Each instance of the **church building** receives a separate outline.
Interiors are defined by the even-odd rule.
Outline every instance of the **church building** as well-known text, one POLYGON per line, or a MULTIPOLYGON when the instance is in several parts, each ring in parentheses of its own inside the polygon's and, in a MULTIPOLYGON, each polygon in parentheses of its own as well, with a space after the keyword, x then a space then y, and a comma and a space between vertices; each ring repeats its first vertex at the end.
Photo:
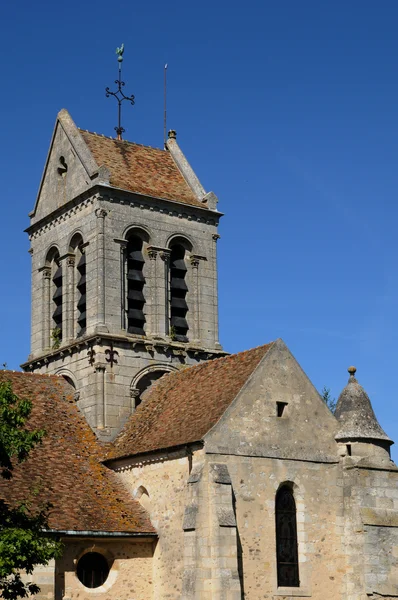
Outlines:
POLYGON ((219 213, 216 194, 205 190, 178 145, 175 131, 170 131, 163 150, 79 130, 65 109, 58 114, 37 198, 27 231, 31 243, 32 277, 31 351, 22 372, 0 371, 0 381, 10 381, 15 394, 33 400, 31 425, 46 429, 45 439, 17 469, 11 482, 0 482, 0 494, 11 504, 25 499, 30 489, 32 509, 50 501, 49 528, 64 544, 63 557, 35 570, 33 578, 41 588, 38 600, 246 600, 301 598, 317 600, 390 600, 398 597, 398 469, 389 456, 392 441, 378 423, 369 398, 357 380, 355 367, 349 367, 349 379, 332 414, 281 338, 231 356, 220 346, 218 330, 217 252, 219 213))

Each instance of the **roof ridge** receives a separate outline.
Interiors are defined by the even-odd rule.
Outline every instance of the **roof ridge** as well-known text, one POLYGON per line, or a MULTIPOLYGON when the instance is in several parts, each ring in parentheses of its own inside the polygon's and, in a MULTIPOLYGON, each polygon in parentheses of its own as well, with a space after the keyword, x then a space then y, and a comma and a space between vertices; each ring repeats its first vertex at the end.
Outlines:
POLYGON ((228 406, 240 391, 245 382, 255 370, 262 359, 275 343, 273 341, 262 345, 230 355, 207 361, 172 372, 161 378, 148 390, 148 394, 131 416, 110 446, 105 449, 104 461, 177 445, 201 439, 207 427, 212 428, 228 406), (136 434, 138 430, 152 433, 156 438, 156 442, 148 439, 143 443, 136 444, 136 434), (169 419, 171 426, 165 428, 172 433, 163 436, 164 422, 161 429, 159 429, 159 419, 169 419), (192 419, 187 419, 187 415, 192 407, 196 407, 192 413, 192 419), (196 402, 195 397, 199 392, 203 402, 196 402), (226 372, 229 378, 223 382, 223 376, 226 372), (174 398, 175 402, 169 403, 166 398, 174 398), (176 405, 181 406, 176 411, 176 405), (202 407, 207 403, 207 408, 202 407))
POLYGON ((78 128, 79 132, 87 133, 91 135, 93 135, 100 138, 108 139, 112 141, 140 147, 147 148, 165 153, 166 151, 167 150, 161 148, 127 140, 117 140, 117 139, 110 136, 107 136, 104 134, 99 133, 90 131, 86 129, 78 128))
MULTIPOLYGON (((196 370, 200 370, 211 364, 220 364, 220 362, 225 361, 225 363, 228 359, 235 360, 239 356, 247 355, 249 353, 271 345, 275 343, 275 341, 271 341, 271 342, 264 344, 245 350, 235 353, 228 354, 228 355, 204 361, 196 365, 184 365, 183 368, 167 373, 168 376, 166 380, 170 382, 173 379, 184 374, 188 371, 191 373, 196 370)), ((160 386, 166 379, 166 378, 161 382, 162 377, 156 383, 156 387, 160 386)), ((147 399, 150 399, 151 392, 149 392, 147 399)), ((124 428, 123 428, 117 437, 120 435, 124 428)))

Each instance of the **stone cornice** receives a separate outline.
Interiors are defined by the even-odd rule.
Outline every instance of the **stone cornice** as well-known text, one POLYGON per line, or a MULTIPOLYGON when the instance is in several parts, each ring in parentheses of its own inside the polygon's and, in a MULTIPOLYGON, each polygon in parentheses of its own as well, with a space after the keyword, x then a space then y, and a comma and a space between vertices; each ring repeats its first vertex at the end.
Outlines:
POLYGON ((187 456, 191 456, 194 452, 203 448, 203 443, 198 441, 198 442, 171 447, 163 450, 153 451, 146 453, 118 458, 105 459, 102 461, 113 469, 116 472, 128 471, 135 468, 145 466, 149 464, 160 463, 172 460, 183 458, 187 456))
POLYGON ((164 339, 157 339, 131 335, 122 335, 106 333, 94 333, 75 340, 56 349, 49 350, 37 356, 32 357, 20 366, 24 371, 31 371, 79 351, 87 348, 88 353, 92 352, 93 346, 106 346, 111 344, 120 347, 124 346, 138 352, 161 353, 169 353, 175 356, 185 356, 198 357, 202 360, 207 360, 228 355, 228 353, 222 350, 211 349, 189 343, 181 343, 164 339))
POLYGON ((39 236, 44 232, 54 227, 59 223, 69 218, 85 207, 93 204, 96 199, 100 200, 104 203, 108 202, 111 203, 131 206, 133 208, 138 208, 172 216, 190 221, 196 221, 216 226, 223 213, 204 207, 200 207, 186 204, 161 198, 154 198, 130 192, 126 190, 95 184, 95 185, 46 216, 30 226, 26 230, 31 240, 39 236))

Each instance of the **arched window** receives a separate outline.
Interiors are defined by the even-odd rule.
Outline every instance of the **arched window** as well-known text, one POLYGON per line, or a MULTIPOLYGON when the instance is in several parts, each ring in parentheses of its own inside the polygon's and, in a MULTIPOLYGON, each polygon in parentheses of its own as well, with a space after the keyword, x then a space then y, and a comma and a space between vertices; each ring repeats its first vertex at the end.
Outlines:
POLYGON ((158 369, 156 370, 150 371, 141 377, 136 385, 136 390, 138 390, 135 401, 135 409, 143 401, 144 397, 144 393, 151 387, 153 383, 159 379, 164 375, 171 371, 164 369, 158 369))
POLYGON ((187 268, 185 262, 185 257, 186 249, 180 244, 171 245, 170 266, 170 327, 169 332, 172 339, 184 342, 188 341, 187 335, 189 327, 186 318, 188 310, 188 305, 186 301, 186 297, 188 290, 186 280, 187 268))
POLYGON ((299 587, 298 549, 297 536, 296 505, 291 487, 287 485, 283 485, 277 492, 275 505, 276 527, 276 544, 277 566, 277 573, 278 587, 299 587))
POLYGON ((143 247, 143 240, 136 235, 132 235, 128 240, 126 253, 127 263, 127 331, 132 334, 145 335, 144 327, 146 318, 144 314, 145 298, 144 294, 145 278, 143 272, 144 263, 145 263, 142 251, 143 247))
POLYGON ((63 334, 62 330, 63 312, 63 284, 62 267, 59 258, 59 254, 57 253, 53 255, 51 262, 52 290, 52 311, 51 309, 52 323, 51 332, 52 346, 55 348, 59 346, 62 340, 63 334))

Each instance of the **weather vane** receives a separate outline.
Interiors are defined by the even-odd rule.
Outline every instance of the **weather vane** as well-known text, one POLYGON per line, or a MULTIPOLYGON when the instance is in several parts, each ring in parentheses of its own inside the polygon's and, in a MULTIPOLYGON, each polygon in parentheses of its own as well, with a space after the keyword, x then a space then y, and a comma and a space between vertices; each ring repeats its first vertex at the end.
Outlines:
POLYGON ((115 132, 116 130, 118 140, 122 140, 122 133, 126 131, 121 125, 121 108, 123 100, 128 100, 133 106, 135 102, 134 94, 128 97, 123 93, 122 89, 125 85, 125 81, 122 81, 121 74, 124 50, 124 44, 122 43, 121 47, 116 49, 117 58, 118 62, 118 70, 119 76, 117 80, 115 80, 115 84, 117 84, 118 88, 115 92, 110 91, 109 87, 106 88, 106 97, 113 96, 117 99, 118 103, 118 126, 115 127, 115 132))

